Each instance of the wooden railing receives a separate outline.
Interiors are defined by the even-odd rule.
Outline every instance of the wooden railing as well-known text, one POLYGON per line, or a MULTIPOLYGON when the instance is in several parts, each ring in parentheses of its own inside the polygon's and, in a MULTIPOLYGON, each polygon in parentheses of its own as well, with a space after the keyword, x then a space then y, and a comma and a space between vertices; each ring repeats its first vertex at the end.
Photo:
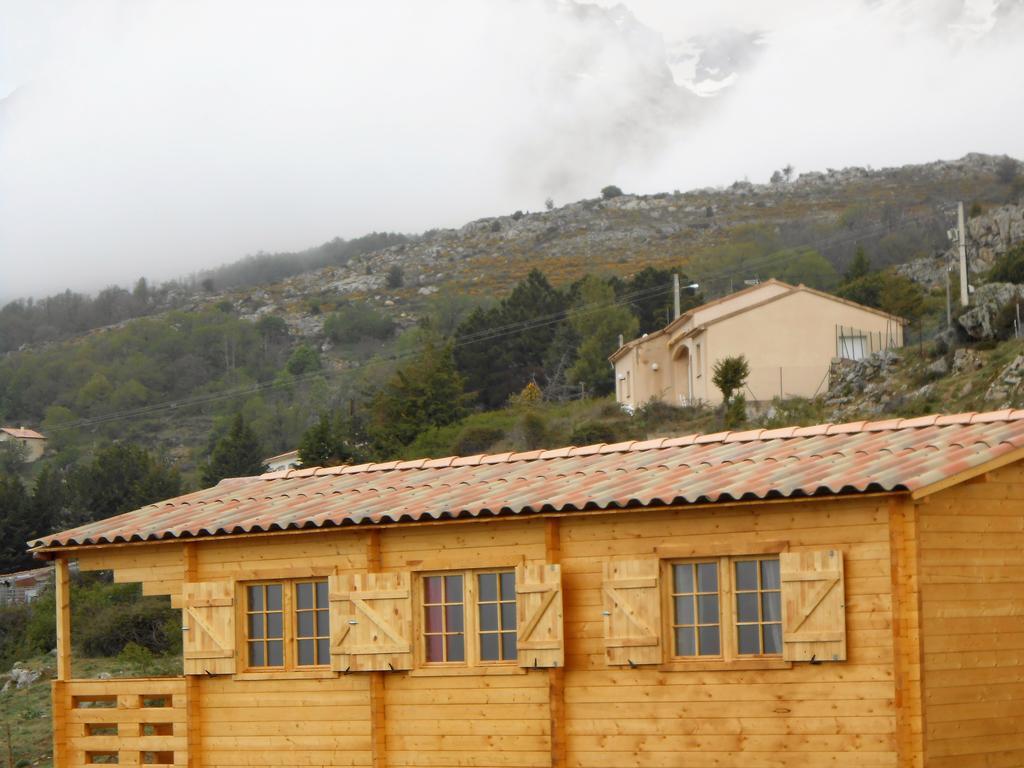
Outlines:
POLYGON ((184 678, 137 678, 125 679, 55 681, 53 685, 55 768, 74 768, 99 764, 183 766, 188 764, 188 741, 186 715, 186 683, 184 678))

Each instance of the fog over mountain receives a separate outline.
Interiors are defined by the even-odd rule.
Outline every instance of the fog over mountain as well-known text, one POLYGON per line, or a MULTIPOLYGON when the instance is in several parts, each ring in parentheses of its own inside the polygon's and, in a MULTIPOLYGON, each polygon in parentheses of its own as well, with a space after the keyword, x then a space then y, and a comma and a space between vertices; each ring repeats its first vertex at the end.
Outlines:
POLYGON ((1019 1, 843 0, 836 2, 727 0, 710 4, 649 0, 607 3, 542 0, 335 2, 58 0, 52 3, 0 1, 0 297, 94 288, 138 277, 170 278, 261 250, 287 250, 374 230, 413 231, 460 224, 473 218, 591 196, 609 182, 642 193, 728 183, 745 175, 760 181, 788 162, 805 171, 847 165, 893 165, 980 152, 1024 154, 1024 90, 1016 83, 1023 59, 1024 3, 1019 1))

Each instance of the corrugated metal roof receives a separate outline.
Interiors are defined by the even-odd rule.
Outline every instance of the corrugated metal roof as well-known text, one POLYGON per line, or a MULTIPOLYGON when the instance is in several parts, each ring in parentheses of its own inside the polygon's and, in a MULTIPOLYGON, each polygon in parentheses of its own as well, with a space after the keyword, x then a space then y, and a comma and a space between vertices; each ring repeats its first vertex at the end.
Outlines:
POLYGON ((294 469, 252 477, 225 480, 213 487, 34 541, 29 546, 46 547, 169 539, 336 526, 544 512, 638 507, 882 491, 917 491, 991 462, 1024 447, 1024 409, 995 412, 713 434, 551 450, 323 468, 294 469))

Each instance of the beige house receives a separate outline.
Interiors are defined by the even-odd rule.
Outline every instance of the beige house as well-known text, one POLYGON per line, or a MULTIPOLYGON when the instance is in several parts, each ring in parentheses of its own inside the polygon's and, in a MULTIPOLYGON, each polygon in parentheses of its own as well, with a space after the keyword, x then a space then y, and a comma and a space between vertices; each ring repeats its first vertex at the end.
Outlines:
POLYGON ((14 441, 24 445, 26 450, 25 461, 31 463, 41 458, 45 449, 46 437, 34 430, 23 427, 0 427, 0 442, 14 441))
POLYGON ((773 279, 687 311, 664 328, 624 344, 609 358, 615 369, 617 402, 636 407, 655 399, 678 405, 721 402, 721 395, 711 380, 715 363, 727 357, 744 355, 751 369, 744 394, 748 400, 769 401, 775 397, 811 397, 825 390, 832 361, 838 358, 858 360, 876 351, 903 346, 903 319, 802 285, 794 286, 773 279))

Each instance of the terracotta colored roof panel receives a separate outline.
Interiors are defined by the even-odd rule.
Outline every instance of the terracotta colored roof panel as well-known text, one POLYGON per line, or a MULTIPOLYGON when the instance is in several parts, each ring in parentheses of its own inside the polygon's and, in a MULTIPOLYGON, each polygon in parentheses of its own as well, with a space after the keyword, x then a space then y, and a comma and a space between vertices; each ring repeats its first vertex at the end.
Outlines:
POLYGON ((543 451, 282 471, 255 477, 226 479, 216 486, 30 542, 32 547, 54 547, 451 518, 654 506, 883 491, 916 491, 1000 459, 1010 460, 1024 445, 1024 410, 986 413, 714 434, 543 451))
POLYGON ((9 435, 15 438, 24 439, 41 439, 46 440, 45 436, 34 430, 22 427, 0 427, 0 431, 9 435))

